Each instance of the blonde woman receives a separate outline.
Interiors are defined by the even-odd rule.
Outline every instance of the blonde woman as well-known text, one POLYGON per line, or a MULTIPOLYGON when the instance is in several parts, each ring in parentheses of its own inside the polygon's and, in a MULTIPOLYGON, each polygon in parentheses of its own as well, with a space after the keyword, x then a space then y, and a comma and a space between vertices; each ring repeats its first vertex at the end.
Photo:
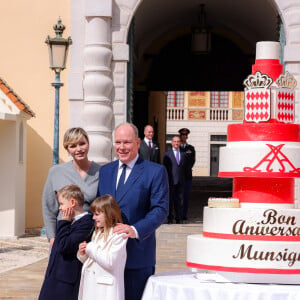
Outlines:
POLYGON ((73 160, 62 164, 52 166, 49 171, 47 180, 43 190, 42 205, 44 223, 47 237, 50 242, 50 247, 52 247, 54 241, 57 223, 61 216, 59 213, 59 207, 56 195, 57 191, 63 187, 70 184, 74 184, 80 187, 84 195, 85 202, 84 203, 83 210, 88 211, 90 203, 95 199, 97 191, 98 184, 99 170, 100 166, 96 163, 88 159, 89 143, 89 139, 85 130, 79 127, 75 127, 67 130, 64 136, 63 145, 66 150, 73 160))
POLYGON ((103 195, 92 202, 90 209, 93 214, 93 218, 95 222, 95 230, 92 237, 92 241, 89 243, 84 242, 79 245, 79 249, 77 255, 78 259, 84 264, 82 270, 78 300, 100 299, 105 300, 124 300, 124 271, 126 260, 126 248, 127 238, 124 238, 124 234, 113 233, 113 227, 122 222, 120 209, 115 199, 110 195, 103 195))

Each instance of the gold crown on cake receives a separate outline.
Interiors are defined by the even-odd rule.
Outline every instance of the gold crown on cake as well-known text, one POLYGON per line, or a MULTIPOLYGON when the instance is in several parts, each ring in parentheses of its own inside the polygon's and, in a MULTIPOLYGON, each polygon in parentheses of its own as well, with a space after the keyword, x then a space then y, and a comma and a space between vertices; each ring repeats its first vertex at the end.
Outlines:
POLYGON ((282 74, 277 78, 276 83, 279 87, 286 88, 288 88, 294 90, 297 85, 297 82, 294 76, 288 72, 286 70, 285 74, 282 74))
POLYGON ((252 74, 250 75, 245 79, 243 83, 247 89, 260 88, 267 88, 273 83, 273 79, 267 75, 265 74, 261 74, 261 72, 257 71, 256 73, 252 75, 252 74))

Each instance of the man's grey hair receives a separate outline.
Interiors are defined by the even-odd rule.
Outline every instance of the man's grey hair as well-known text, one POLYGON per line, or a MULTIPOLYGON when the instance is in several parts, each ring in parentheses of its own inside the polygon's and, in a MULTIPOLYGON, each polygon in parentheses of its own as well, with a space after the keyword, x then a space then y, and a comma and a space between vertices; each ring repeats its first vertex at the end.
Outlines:
POLYGON ((136 126, 135 125, 131 123, 126 122, 121 124, 119 124, 115 129, 115 133, 117 130, 117 129, 123 126, 127 126, 131 127, 134 133, 135 139, 138 139, 139 138, 138 134, 138 130, 136 126))

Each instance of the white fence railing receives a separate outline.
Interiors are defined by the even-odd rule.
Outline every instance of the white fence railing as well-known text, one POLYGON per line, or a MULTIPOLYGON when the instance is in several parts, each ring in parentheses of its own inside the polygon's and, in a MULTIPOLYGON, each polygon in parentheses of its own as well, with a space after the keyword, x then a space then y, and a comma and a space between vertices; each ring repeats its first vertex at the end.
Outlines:
POLYGON ((200 108, 194 109, 190 107, 189 108, 177 107, 168 107, 167 110, 167 120, 177 121, 184 120, 189 120, 193 119, 201 121, 201 120, 206 121, 232 121, 232 113, 234 109, 230 108, 200 108), (197 118, 192 118, 188 116, 189 112, 189 111, 195 114, 195 111, 201 111, 201 117, 197 118))

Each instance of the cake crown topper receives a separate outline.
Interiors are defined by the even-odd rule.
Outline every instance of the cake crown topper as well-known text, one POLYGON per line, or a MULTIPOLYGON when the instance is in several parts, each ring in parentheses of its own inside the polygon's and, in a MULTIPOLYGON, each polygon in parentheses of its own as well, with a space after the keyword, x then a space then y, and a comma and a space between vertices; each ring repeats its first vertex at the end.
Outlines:
POLYGON ((288 88, 292 90, 294 90, 297 85, 297 82, 294 76, 288 72, 286 70, 285 74, 281 74, 277 79, 276 82, 278 86, 284 88, 288 88))
POLYGON ((252 75, 252 74, 247 77, 244 81, 243 83, 244 85, 247 89, 260 88, 267 88, 273 83, 273 79, 267 75, 265 74, 261 74, 261 72, 257 71, 256 73, 252 75))

